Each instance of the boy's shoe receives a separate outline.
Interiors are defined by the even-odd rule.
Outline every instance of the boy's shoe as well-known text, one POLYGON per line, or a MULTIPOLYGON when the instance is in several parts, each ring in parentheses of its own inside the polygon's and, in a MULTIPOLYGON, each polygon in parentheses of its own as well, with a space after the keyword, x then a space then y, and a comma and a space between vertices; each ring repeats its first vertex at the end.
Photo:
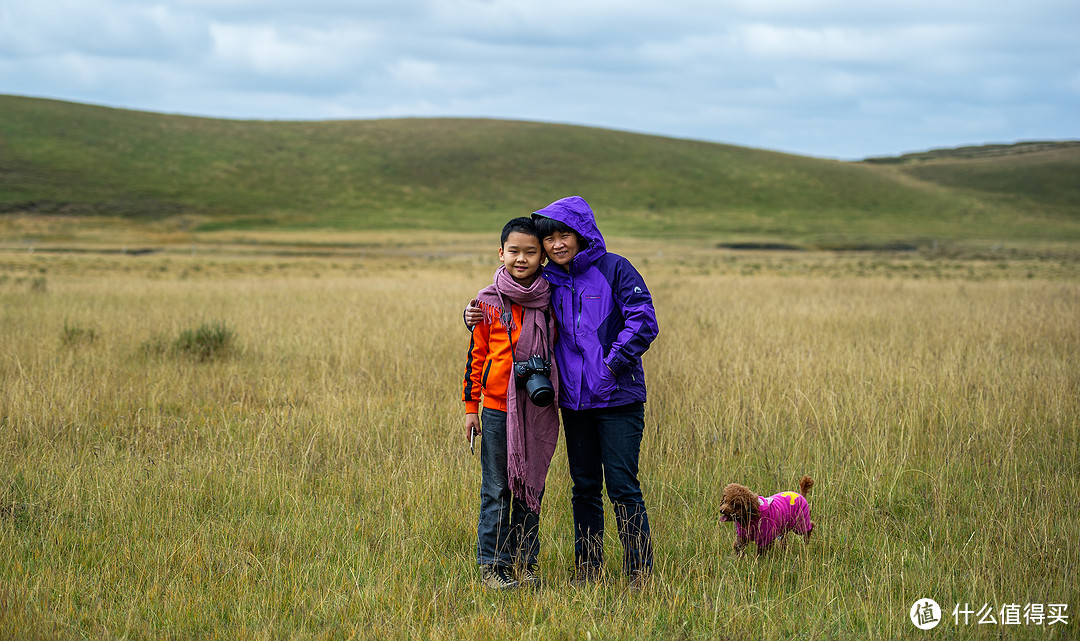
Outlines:
POLYGON ((482 580, 484 585, 489 588, 495 590, 508 590, 518 588, 521 584, 510 576, 507 567, 495 565, 486 565, 482 567, 482 580))
POLYGON ((602 568, 598 566, 583 564, 577 566, 575 570, 575 575, 571 581, 571 585, 577 587, 582 587, 599 581, 602 573, 602 568))
POLYGON ((649 582, 651 575, 651 571, 646 569, 632 571, 628 576, 628 590, 631 592, 641 592, 645 590, 649 582))
POLYGON ((537 568, 536 564, 517 566, 516 571, 517 580, 522 587, 531 588, 538 588, 541 584, 541 580, 536 572, 537 568))

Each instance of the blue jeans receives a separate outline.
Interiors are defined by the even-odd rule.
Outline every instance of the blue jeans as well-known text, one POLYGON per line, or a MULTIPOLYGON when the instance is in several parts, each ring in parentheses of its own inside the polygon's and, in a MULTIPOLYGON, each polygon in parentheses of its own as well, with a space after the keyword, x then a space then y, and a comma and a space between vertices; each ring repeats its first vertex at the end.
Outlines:
POLYGON ((539 527, 539 515, 527 508, 524 500, 512 496, 508 482, 507 457, 506 412, 483 407, 481 414, 482 431, 480 453, 482 474, 480 512, 479 516, 477 558, 480 565, 492 564, 506 566, 536 564, 539 547, 538 533, 539 527))
POLYGON ((570 473, 573 481, 572 503, 575 534, 575 560, 579 566, 601 567, 603 563, 604 510, 602 492, 605 481, 608 495, 612 502, 623 549, 623 571, 627 573, 651 569, 653 562, 652 544, 647 512, 638 478, 638 464, 644 424, 644 403, 636 403, 624 406, 586 410, 562 409, 562 414, 570 473))

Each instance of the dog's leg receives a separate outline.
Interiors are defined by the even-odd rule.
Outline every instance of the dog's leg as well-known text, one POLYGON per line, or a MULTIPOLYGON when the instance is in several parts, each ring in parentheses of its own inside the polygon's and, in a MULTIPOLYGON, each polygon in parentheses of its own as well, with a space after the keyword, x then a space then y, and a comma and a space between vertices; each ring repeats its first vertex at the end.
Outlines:
POLYGON ((734 544, 734 551, 737 555, 742 556, 748 541, 745 537, 737 536, 736 540, 734 544))

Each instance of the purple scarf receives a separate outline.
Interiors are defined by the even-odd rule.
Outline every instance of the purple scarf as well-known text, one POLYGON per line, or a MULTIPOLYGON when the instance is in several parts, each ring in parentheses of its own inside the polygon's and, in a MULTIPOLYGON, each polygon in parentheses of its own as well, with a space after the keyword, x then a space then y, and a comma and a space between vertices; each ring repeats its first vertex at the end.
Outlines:
MULTIPOLYGON (((539 514, 548 470, 557 444, 559 428, 557 401, 546 407, 538 407, 530 401, 527 394, 520 394, 512 371, 507 392, 507 426, 508 476, 511 492, 518 497, 523 497, 529 509, 539 514)), ((558 399, 558 375, 551 348, 555 334, 554 318, 549 309, 550 297, 549 283, 539 275, 527 289, 515 281, 501 265, 494 275, 494 283, 478 293, 477 300, 484 311, 486 323, 491 324, 497 317, 507 329, 513 330, 515 323, 508 307, 504 311, 505 299, 522 306, 522 326, 514 347, 514 361, 523 361, 536 354, 551 360, 551 379, 558 399)))

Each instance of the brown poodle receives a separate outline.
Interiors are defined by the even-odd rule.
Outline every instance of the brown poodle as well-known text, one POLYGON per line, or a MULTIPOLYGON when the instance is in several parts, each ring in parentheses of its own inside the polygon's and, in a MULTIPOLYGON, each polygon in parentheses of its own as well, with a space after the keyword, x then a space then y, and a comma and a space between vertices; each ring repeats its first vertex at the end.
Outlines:
POLYGON ((763 554, 771 547, 775 540, 782 537, 789 531, 793 531, 809 540, 814 526, 809 513, 809 506, 804 496, 815 483, 809 476, 803 476, 799 484, 799 493, 787 491, 766 498, 760 497, 744 486, 733 482, 726 486, 722 495, 720 521, 735 521, 737 537, 734 546, 735 552, 742 554, 748 542, 756 542, 759 554, 763 554))

